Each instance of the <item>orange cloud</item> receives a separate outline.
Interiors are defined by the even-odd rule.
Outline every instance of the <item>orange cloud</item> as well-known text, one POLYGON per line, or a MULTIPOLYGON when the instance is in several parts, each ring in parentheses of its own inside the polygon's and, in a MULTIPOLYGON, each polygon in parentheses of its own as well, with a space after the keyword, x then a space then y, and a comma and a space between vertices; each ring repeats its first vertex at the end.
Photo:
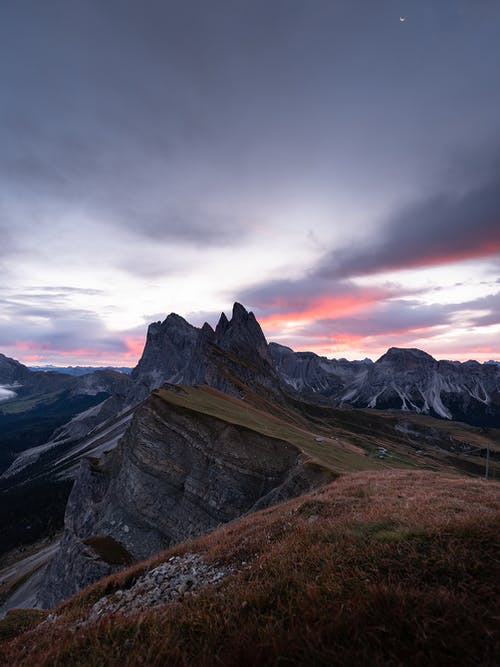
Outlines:
MULTIPOLYGON (((391 264, 390 269, 407 269, 445 265, 458 262, 493 256, 500 253, 500 239, 477 241, 476 245, 472 244, 466 249, 451 250, 444 252, 437 248, 434 252, 431 246, 429 252, 425 254, 415 256, 415 258, 407 258, 399 263, 396 261, 391 264)), ((378 271, 383 270, 383 268, 378 267, 378 271)))
POLYGON ((129 361, 138 361, 142 354, 145 343, 145 336, 130 336, 126 335, 123 340, 124 343, 127 349, 123 356, 123 359, 129 361))
POLYGON ((360 311, 369 304, 376 302, 388 295, 383 289, 365 289, 346 294, 332 295, 323 295, 314 297, 291 299, 278 296, 266 305, 266 309, 278 311, 272 315, 258 317, 259 321, 264 330, 276 331, 281 329, 289 323, 298 322, 302 323, 319 319, 329 319, 343 317, 360 311))

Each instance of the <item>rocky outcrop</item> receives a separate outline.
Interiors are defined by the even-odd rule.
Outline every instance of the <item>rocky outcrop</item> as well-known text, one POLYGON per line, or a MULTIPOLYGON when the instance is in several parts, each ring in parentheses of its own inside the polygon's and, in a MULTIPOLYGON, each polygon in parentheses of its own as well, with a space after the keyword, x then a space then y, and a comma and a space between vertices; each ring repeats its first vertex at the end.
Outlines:
POLYGON ((87 622, 94 622, 107 614, 129 614, 162 606, 169 602, 180 598, 193 596, 203 589, 220 585, 226 577, 234 571, 234 566, 220 566, 206 563, 200 555, 195 553, 189 553, 181 556, 173 556, 167 561, 148 571, 142 576, 129 588, 125 590, 119 590, 111 595, 100 598, 92 607, 87 618, 87 622))
POLYGON ((171 313, 163 322, 152 323, 148 328, 146 341, 142 356, 131 375, 134 385, 134 390, 138 400, 145 398, 152 390, 160 386, 165 382, 180 383, 184 382, 187 374, 191 372, 192 358, 199 335, 199 330, 175 313, 171 313))
POLYGON ((66 509, 65 520, 65 532, 58 549, 48 566, 43 583, 38 593, 37 604, 42 607, 48 607, 78 591, 94 581, 116 571, 120 567, 103 559, 83 540, 93 535, 93 530, 98 516, 100 505, 104 497, 109 481, 107 477, 87 459, 81 461, 78 482, 74 484, 66 509))
POLYGON ((184 539, 209 532, 223 523, 301 493, 332 478, 330 472, 309 464, 303 454, 289 443, 203 413, 164 401, 159 395, 153 394, 136 412, 131 425, 116 450, 109 455, 101 467, 84 461, 69 501, 66 516, 66 532, 59 552, 49 569, 40 598, 42 606, 51 606, 118 566, 95 554, 90 537, 106 538, 136 559, 144 558, 184 539))

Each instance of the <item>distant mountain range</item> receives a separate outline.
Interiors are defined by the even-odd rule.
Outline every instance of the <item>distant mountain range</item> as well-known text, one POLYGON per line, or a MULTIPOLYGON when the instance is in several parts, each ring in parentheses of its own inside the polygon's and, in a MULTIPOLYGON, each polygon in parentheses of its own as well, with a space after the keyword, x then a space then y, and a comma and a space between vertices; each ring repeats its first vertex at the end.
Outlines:
POLYGON ((500 426, 500 366, 495 363, 481 364, 475 361, 437 361, 430 355, 418 349, 391 348, 374 363, 340 360, 330 360, 308 352, 294 352, 289 348, 271 342, 269 347, 274 367, 284 386, 304 397, 320 399, 329 404, 349 404, 355 407, 367 408, 404 410, 449 419, 462 421, 481 426, 500 426))
POLYGON ((128 374, 133 370, 132 367, 104 366, 62 366, 47 365, 43 366, 29 366, 28 368, 33 371, 57 372, 74 376, 79 376, 89 374, 99 370, 113 370, 119 372, 128 374))

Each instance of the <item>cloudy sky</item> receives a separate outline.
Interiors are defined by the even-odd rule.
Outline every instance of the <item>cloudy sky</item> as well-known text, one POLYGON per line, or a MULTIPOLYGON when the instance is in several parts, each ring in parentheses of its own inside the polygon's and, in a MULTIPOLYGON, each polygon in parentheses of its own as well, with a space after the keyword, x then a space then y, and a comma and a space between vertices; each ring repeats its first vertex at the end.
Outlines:
POLYGON ((500 3, 496 0, 65 0, 4 0, 0 5, 0 352, 29 363, 134 365, 142 348, 147 323, 177 312, 196 324, 212 322, 237 299, 256 313, 269 339, 332 357, 377 357, 390 346, 420 347, 439 358, 500 359, 500 3))

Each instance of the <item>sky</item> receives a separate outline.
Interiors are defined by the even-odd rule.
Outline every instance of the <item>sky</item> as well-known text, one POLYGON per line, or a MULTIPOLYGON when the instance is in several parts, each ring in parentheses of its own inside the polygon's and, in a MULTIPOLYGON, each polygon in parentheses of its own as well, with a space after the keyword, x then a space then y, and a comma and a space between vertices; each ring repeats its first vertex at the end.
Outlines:
POLYGON ((438 358, 500 360, 500 2, 493 0, 95 0, 1 0, 0 11, 0 352, 28 364, 134 365, 140 357, 148 324, 176 311, 194 324, 212 323, 237 300, 254 311, 268 339, 330 357, 377 358, 390 346, 420 347, 438 358))

